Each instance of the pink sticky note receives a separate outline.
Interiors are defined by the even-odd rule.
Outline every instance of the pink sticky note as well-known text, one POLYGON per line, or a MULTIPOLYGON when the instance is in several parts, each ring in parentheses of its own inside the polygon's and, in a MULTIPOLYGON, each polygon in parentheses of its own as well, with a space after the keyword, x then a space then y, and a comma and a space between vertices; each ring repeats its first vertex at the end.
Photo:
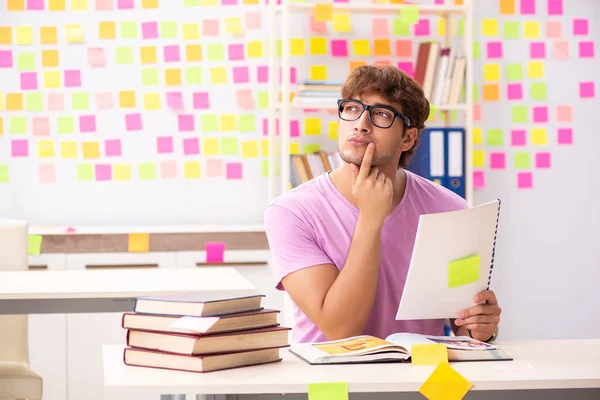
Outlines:
POLYGON ((121 9, 133 9, 134 7, 134 1, 132 0, 118 0, 118 8, 121 9))
POLYGON ((408 75, 412 77, 414 77, 414 66, 412 61, 409 61, 405 62, 398 62, 397 67, 408 75))
POLYGON ((221 4, 224 5, 237 5, 237 0, 221 0, 221 4))
POLYGON ((16 139, 11 141, 11 153, 12 157, 27 157, 28 155, 28 140, 26 139, 16 139))
POLYGON ((235 60, 244 60, 244 45, 242 44, 230 44, 228 47, 228 56, 230 61, 235 60))
POLYGON ((227 179, 242 179, 242 164, 240 163, 227 163, 226 168, 226 175, 227 179))
POLYGON ((21 90, 36 90, 38 86, 37 80, 37 76, 36 72, 23 72, 25 73, 21 73, 20 78, 21 90))
POLYGON ((535 0, 521 0, 520 5, 520 10, 522 15, 531 15, 536 13, 535 8, 535 0))
POLYGON ((251 109, 255 108, 255 104, 254 99, 252 95, 252 91, 249 89, 242 89, 244 90, 240 90, 236 91, 236 96, 237 104, 240 108, 245 109, 251 109))
POLYGON ((493 152, 495 153, 490 153, 490 168, 493 169, 504 169, 505 167, 505 153, 499 153, 493 152))
POLYGON ((530 58, 535 59, 541 59, 546 57, 545 44, 544 42, 531 42, 530 45, 530 58))
POLYGON ((267 83, 268 81, 268 66, 258 66, 257 69, 257 81, 260 83, 267 83))
POLYGON ((198 138, 187 138, 183 140, 183 149, 184 155, 196 155, 200 154, 200 149, 199 142, 198 138))
POLYGON ((12 51, 10 50, 0 50, 0 68, 12 68, 13 64, 12 55, 12 51))
POLYGON ((588 33, 588 19, 580 18, 575 18, 577 19, 573 19, 573 34, 576 35, 587 35, 588 33))
POLYGON ((161 178, 164 179, 175 178, 178 176, 177 169, 177 165, 175 161, 176 160, 164 160, 160 162, 160 164, 161 178))
POLYGON ((234 83, 245 83, 249 82, 249 74, 248 67, 246 66, 236 66, 238 67, 233 67, 233 79, 234 83))
POLYGON ((193 108, 196 109, 206 109, 210 107, 209 100, 209 93, 207 92, 198 92, 193 94, 193 108))
POLYGON ((194 116, 192 115, 187 114, 183 114, 178 116, 178 127, 179 131, 193 131, 194 129, 194 116))
POLYGON ((95 132, 96 130, 96 120, 94 115, 83 115, 79 117, 79 120, 80 132, 84 133, 89 132, 95 132))
POLYGON ((64 95, 62 94, 49 94, 48 97, 48 110, 51 111, 63 111, 64 109, 64 95))
POLYGON ((347 40, 343 39, 337 39, 335 40, 331 40, 331 55, 334 57, 347 57, 348 55, 347 40))
POLYGON ((523 189, 532 188, 533 184, 532 183, 532 173, 530 172, 519 172, 521 173, 517 173, 517 184, 519 189, 523 189))
POLYGON ((135 113, 133 114, 126 114, 125 116, 125 120, 126 130, 129 131, 137 131, 142 129, 142 121, 141 114, 139 113, 135 113))
POLYGON ((38 136, 48 136, 50 133, 50 125, 49 118, 47 117, 34 117, 32 120, 32 125, 33 135, 38 136))
POLYGON ((485 178, 484 171, 474 171, 473 174, 473 188, 475 189, 480 188, 484 188, 485 186, 485 178))
POLYGON ((112 11, 113 9, 113 0, 96 0, 96 10, 99 11, 112 11))
POLYGON ((163 153, 172 153, 173 151, 173 141, 172 137, 158 137, 157 140, 157 152, 162 154, 163 153))
POLYGON ((310 29, 311 33, 326 33, 327 31, 327 26, 325 22, 321 22, 317 21, 314 20, 314 14, 310 14, 309 17, 309 21, 310 29))
POLYGON ((95 165, 95 173, 96 181, 110 181, 112 178, 112 166, 109 164, 99 164, 95 165))
POLYGON ((383 37, 387 38, 390 36, 388 20, 387 18, 373 18, 372 21, 372 35, 375 37, 383 37))
POLYGON ((482 114, 481 109, 481 105, 479 104, 474 104, 473 107, 473 119, 475 122, 480 121, 481 121, 481 116, 482 114))
POLYGON ((183 97, 181 92, 167 92, 166 95, 166 102, 168 107, 173 110, 183 110, 184 107, 183 102, 183 97))
POLYGON ((569 42, 567 41, 555 41, 552 45, 552 57, 559 60, 566 59, 569 57, 569 42))
POLYGON ((121 147, 121 140, 119 139, 107 139, 104 144, 105 146, 105 153, 107 157, 114 157, 121 156, 122 152, 121 147))
POLYGON ((435 4, 443 5, 445 0, 435 0, 435 4))
POLYGON ((223 161, 220 159, 210 159, 206 161, 206 173, 207 177, 219 177, 223 176, 223 161))
POLYGON ((143 22, 141 25, 142 35, 143 39, 155 39, 159 37, 159 33, 158 24, 155 20, 151 22, 143 22))
POLYGON ((87 52, 89 65, 93 67, 98 67, 105 66, 106 64, 106 60, 103 48, 89 48, 87 52))
POLYGON ((522 91, 522 84, 520 83, 511 83, 507 84, 507 98, 510 100, 518 100, 522 99, 523 96, 522 91))
POLYGON ((291 120, 290 123, 290 136, 292 137, 296 137, 300 136, 300 130, 299 121, 297 120, 291 120))
POLYGON ((559 128, 558 131, 558 144, 572 144, 573 142, 573 133, 571 128, 559 128))
POLYGON ((247 12, 245 16, 245 28, 246 30, 253 29, 260 29, 261 27, 261 13, 259 12, 247 12))
POLYGON ((548 152, 538 152, 540 153, 536 153, 535 158, 536 168, 538 168, 545 169, 550 168, 551 161, 550 160, 550 153, 548 152))
POLYGON ((560 38, 562 34, 561 23, 560 21, 546 21, 546 37, 549 38, 560 38))
POLYGON ((548 0, 548 14, 551 15, 562 15, 563 13, 563 4, 562 0, 548 0))
POLYGON ((187 329, 199 333, 203 333, 209 330, 219 319, 219 317, 195 317, 185 316, 175 320, 170 326, 174 328, 187 329))
POLYGON ((219 34, 219 21, 214 19, 205 19, 203 22, 203 34, 206 36, 218 36, 219 34))
POLYGON ((557 106, 557 122, 572 122, 572 106, 570 105, 561 105, 557 106))
POLYGON ((419 19, 418 23, 414 25, 414 34, 417 36, 430 36, 430 23, 429 19, 419 19))
POLYGON ((580 82, 579 86, 580 96, 582 98, 591 98, 595 97, 595 84, 592 80, 587 82, 580 82))
POLYGON ((586 42, 580 42, 579 45, 579 57, 582 58, 593 58, 594 56, 594 42, 588 41, 586 42))
POLYGON ((30 10, 44 10, 44 0, 27 0, 27 9, 30 10))
POLYGON ((65 70, 64 75, 65 88, 66 87, 77 87, 81 86, 81 77, 80 70, 65 70))
POLYGON ((56 169, 55 164, 41 164, 39 165, 38 166, 38 172, 39 182, 42 183, 52 183, 56 182, 56 169))
MULTIPOLYGON (((267 136, 269 132, 269 123, 268 119, 263 119, 263 136, 267 136)), ((276 119, 275 123, 276 131, 276 136, 278 136, 280 132, 280 126, 279 119, 276 119)))
POLYGON ((503 56, 503 49, 502 42, 496 41, 498 42, 488 42, 487 45, 487 57, 490 58, 502 58, 503 56))
POLYGON ((518 129, 520 130, 512 130, 511 133, 511 142, 512 146, 525 146, 526 144, 526 130, 522 130, 518 129))
POLYGON ((180 55, 179 46, 177 45, 167 45, 165 46, 164 47, 164 61, 167 62, 176 62, 180 61, 180 55))
POLYGON ((96 100, 97 108, 100 109, 104 110, 108 109, 112 109, 114 106, 112 94, 111 92, 98 92, 100 93, 96 93, 96 100))
POLYGON ((548 107, 546 106, 540 106, 536 107, 533 107, 533 121, 536 122, 540 122, 540 123, 549 121, 548 120, 548 107))
MULTIPOLYGON (((206 263, 223 263, 224 259, 225 243, 223 242, 205 242, 206 263)), ((227 164, 230 165, 232 164, 227 164)))

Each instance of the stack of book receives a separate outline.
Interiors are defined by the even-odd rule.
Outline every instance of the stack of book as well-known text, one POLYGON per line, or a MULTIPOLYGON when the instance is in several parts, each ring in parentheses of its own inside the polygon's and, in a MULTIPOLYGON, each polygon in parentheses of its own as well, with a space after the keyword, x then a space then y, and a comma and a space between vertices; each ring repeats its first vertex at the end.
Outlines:
POLYGON ((305 154, 295 154, 290 157, 291 168, 290 173, 292 187, 295 187, 331 170, 341 167, 342 161, 337 152, 328 152, 320 151, 315 153, 305 154))
POLYGON ((296 94, 293 100, 293 104, 297 105, 316 106, 325 106, 335 108, 337 107, 337 99, 341 97, 341 92, 344 82, 338 81, 326 81, 302 80, 297 83, 296 94))
POLYGON ((289 328, 281 327, 278 323, 279 310, 265 309, 262 305, 263 294, 234 297, 227 297, 214 293, 202 292, 139 298, 135 300, 133 312, 124 313, 122 319, 122 327, 127 330, 127 346, 124 351, 124 361, 125 365, 197 372, 207 372, 269 363, 281 361, 280 350, 289 346, 289 328))

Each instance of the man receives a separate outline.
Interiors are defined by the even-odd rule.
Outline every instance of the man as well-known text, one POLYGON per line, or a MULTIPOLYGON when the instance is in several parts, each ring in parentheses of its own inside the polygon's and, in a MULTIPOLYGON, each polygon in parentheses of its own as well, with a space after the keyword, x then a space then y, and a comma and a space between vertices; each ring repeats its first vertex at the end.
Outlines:
MULTIPOLYGON (((266 208, 264 217, 267 236, 272 253, 278 290, 286 290, 294 304, 294 319, 293 340, 297 342, 313 342, 339 339, 362 334, 368 334, 383 338, 396 332, 410 332, 433 335, 442 335, 444 320, 395 321, 395 317, 406 279, 420 215, 457 210, 467 207, 465 200, 443 187, 404 169, 418 144, 419 135, 429 114, 429 104, 420 86, 402 71, 392 66, 362 66, 353 70, 344 85, 339 105, 338 150, 344 165, 279 196, 266 208)), ((457 318, 451 321, 455 335, 470 335, 477 340, 490 341, 494 339, 501 311, 493 291, 484 291, 473 298, 474 306, 466 310, 457 310, 457 318)))

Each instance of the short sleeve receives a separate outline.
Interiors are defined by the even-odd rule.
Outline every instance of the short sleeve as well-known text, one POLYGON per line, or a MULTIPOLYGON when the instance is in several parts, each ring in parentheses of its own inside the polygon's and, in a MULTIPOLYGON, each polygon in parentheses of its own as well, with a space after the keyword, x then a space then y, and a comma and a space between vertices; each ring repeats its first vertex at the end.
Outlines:
POLYGON ((316 265, 332 263, 331 259, 327 256, 317 243, 312 229, 306 221, 304 221, 288 209, 275 205, 271 205, 265 210, 264 220, 267 238, 272 256, 276 286, 280 290, 284 290, 281 280, 289 274, 298 270, 316 265))

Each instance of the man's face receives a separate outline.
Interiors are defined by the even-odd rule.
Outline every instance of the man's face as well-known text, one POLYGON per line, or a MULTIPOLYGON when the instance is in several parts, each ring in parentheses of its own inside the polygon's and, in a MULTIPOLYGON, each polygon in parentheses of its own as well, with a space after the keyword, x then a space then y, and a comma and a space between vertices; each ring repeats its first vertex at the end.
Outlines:
MULTIPOLYGON (((375 145, 375 151, 372 163, 372 166, 382 167, 393 162, 397 165, 400 157, 401 152, 406 150, 404 143, 403 132, 404 127, 402 119, 397 117, 389 128, 381 128, 374 125, 369 119, 369 111, 365 110, 359 118, 353 121, 346 121, 340 118, 338 129, 338 151, 343 161, 360 166, 368 144, 373 141, 375 145)), ((381 105, 386 107, 390 107, 402 114, 402 109, 399 103, 391 103, 380 96, 376 94, 364 94, 353 98, 367 105, 381 105)), ((379 122, 378 125, 384 125, 379 122)), ((356 111, 360 113, 360 109, 356 111)))

